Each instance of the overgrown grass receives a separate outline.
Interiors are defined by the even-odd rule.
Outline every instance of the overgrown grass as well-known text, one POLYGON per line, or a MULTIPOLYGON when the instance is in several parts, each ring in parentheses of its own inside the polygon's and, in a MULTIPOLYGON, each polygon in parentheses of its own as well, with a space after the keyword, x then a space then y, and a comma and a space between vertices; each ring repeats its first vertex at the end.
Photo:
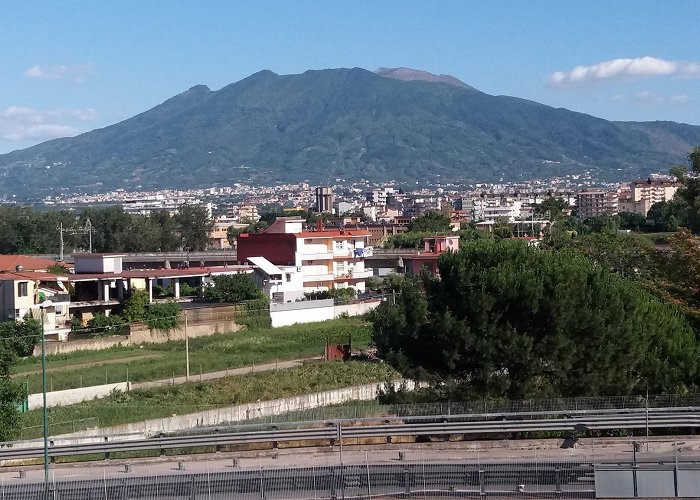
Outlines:
MULTIPOLYGON (((190 339, 190 374, 195 374, 241 367, 270 362, 322 355, 327 340, 331 343, 344 343, 351 337, 354 348, 366 347, 370 341, 370 325, 358 318, 343 318, 331 321, 294 325, 287 327, 253 329, 190 339)), ((172 341, 161 344, 146 344, 142 346, 116 347, 101 351, 80 352, 48 356, 47 361, 47 382, 49 391, 127 381, 147 381, 185 375, 185 341, 172 341)), ((28 381, 30 394, 41 392, 40 359, 23 360, 17 367, 15 378, 20 381, 28 381)))
POLYGON ((643 233, 635 233, 649 240, 655 244, 668 244, 669 237, 676 233, 672 232, 665 232, 643 233))
MULTIPOLYGON (((304 366, 280 371, 271 371, 226 378, 202 383, 193 383, 148 390, 137 390, 126 393, 115 393, 108 397, 74 405, 49 409, 50 422, 64 422, 97 417, 100 428, 150 419, 190 413, 233 405, 268 400, 375 382, 379 383, 400 377, 397 372, 386 364, 355 362, 308 363, 304 366)), ((28 438, 41 436, 41 425, 42 414, 40 410, 34 410, 23 414, 22 427, 34 427, 22 437, 28 438)))

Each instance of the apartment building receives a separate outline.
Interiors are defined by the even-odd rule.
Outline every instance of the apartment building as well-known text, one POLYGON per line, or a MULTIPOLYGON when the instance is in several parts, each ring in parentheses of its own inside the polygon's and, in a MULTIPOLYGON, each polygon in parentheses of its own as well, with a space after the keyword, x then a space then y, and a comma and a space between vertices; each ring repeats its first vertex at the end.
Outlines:
POLYGON ((370 236, 367 230, 324 230, 319 226, 316 231, 304 231, 304 220, 297 217, 280 217, 263 232, 252 234, 244 233, 238 236, 237 243, 238 261, 243 262, 251 258, 261 256, 277 266, 295 266, 301 274, 304 292, 309 292, 351 287, 360 293, 365 291, 365 280, 374 274, 371 269, 365 269, 364 257, 370 255, 373 249, 366 244, 370 236))
POLYGON ((581 191, 577 194, 577 203, 578 217, 583 220, 599 216, 613 215, 618 213, 618 197, 617 192, 602 190, 589 189, 581 191))
POLYGON ((650 179, 634 181, 629 184, 629 188, 623 191, 620 196, 619 210, 638 213, 646 216, 652 205, 656 203, 670 201, 674 196, 680 185, 677 181, 654 179, 650 179))
POLYGON ((19 271, 0 273, 0 321, 22 321, 28 316, 44 322, 44 329, 45 337, 60 340, 65 340, 70 329, 70 296, 68 292, 68 277, 45 272, 19 271), (42 319, 42 311, 39 306, 47 300, 51 301, 49 306, 44 309, 42 319))

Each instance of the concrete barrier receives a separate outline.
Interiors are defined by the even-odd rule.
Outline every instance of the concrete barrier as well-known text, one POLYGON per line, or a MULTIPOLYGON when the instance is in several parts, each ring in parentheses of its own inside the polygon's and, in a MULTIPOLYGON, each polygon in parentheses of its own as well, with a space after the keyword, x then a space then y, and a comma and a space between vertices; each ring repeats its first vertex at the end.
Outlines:
MULTIPOLYGON (((120 383, 107 384, 82 388, 57 391, 47 392, 47 407, 61 406, 74 404, 107 396, 115 390, 124 392, 130 389, 130 382, 122 382, 120 383)), ((35 409, 43 407, 43 393, 28 395, 28 406, 29 410, 35 409)))
POLYGON ((333 299, 326 299, 324 300, 315 300, 284 303, 270 303, 270 309, 271 325, 275 328, 300 323, 305 323, 329 320, 334 318, 334 303, 333 299))
MULTIPOLYGON (((139 345, 145 343, 163 343, 173 340, 185 340, 184 324, 178 327, 171 330, 150 330, 145 325, 141 328, 134 327, 129 335, 119 335, 95 337, 84 339, 76 339, 65 342, 48 342, 45 347, 47 355, 61 354, 89 350, 102 350, 117 346, 139 345)), ((225 319, 216 321, 189 323, 187 330, 187 337, 192 338, 213 335, 228 332, 235 332, 240 330, 244 327, 231 319, 225 319)), ((41 353, 40 346, 36 346, 32 354, 39 357, 41 353)))
MULTIPOLYGON (((109 436, 116 435, 150 437, 161 433, 174 432, 202 426, 213 426, 241 422, 262 417, 338 404, 350 401, 366 401, 375 399, 385 384, 381 382, 368 384, 260 402, 237 405, 189 414, 149 420, 140 422, 83 431, 54 437, 54 441, 68 444, 74 440, 81 441, 86 438, 93 438, 99 440, 99 436, 109 436)), ((396 380, 391 383, 397 389, 402 387, 408 390, 414 390, 418 385, 410 380, 396 380)))
POLYGON ((382 301, 381 299, 373 299, 371 300, 366 300, 336 305, 334 308, 334 317, 337 318, 346 313, 349 316, 356 316, 364 314, 374 309, 380 305, 382 301))

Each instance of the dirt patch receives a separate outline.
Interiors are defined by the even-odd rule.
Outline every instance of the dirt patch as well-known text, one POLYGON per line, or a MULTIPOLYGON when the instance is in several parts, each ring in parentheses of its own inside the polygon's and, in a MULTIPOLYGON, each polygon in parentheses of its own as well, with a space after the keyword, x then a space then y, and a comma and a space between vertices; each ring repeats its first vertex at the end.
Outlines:
MULTIPOLYGON (((67 371, 88 367, 110 365, 115 364, 119 364, 127 362, 162 358, 164 354, 144 354, 93 362, 84 362, 67 365, 56 366, 52 367, 47 367, 47 372, 67 371)), ((15 376, 23 376, 37 374, 41 374, 43 370, 39 369, 38 370, 22 371, 15 374, 15 376)))

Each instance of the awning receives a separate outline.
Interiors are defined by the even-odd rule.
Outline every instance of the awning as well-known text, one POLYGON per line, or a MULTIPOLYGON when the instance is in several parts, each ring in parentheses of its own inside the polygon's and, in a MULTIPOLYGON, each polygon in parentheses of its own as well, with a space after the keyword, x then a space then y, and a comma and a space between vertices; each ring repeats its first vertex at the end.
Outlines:
POLYGON ((249 257, 247 260, 251 262, 269 276, 276 275, 282 275, 284 272, 265 258, 266 257, 259 256, 255 257, 249 257))

